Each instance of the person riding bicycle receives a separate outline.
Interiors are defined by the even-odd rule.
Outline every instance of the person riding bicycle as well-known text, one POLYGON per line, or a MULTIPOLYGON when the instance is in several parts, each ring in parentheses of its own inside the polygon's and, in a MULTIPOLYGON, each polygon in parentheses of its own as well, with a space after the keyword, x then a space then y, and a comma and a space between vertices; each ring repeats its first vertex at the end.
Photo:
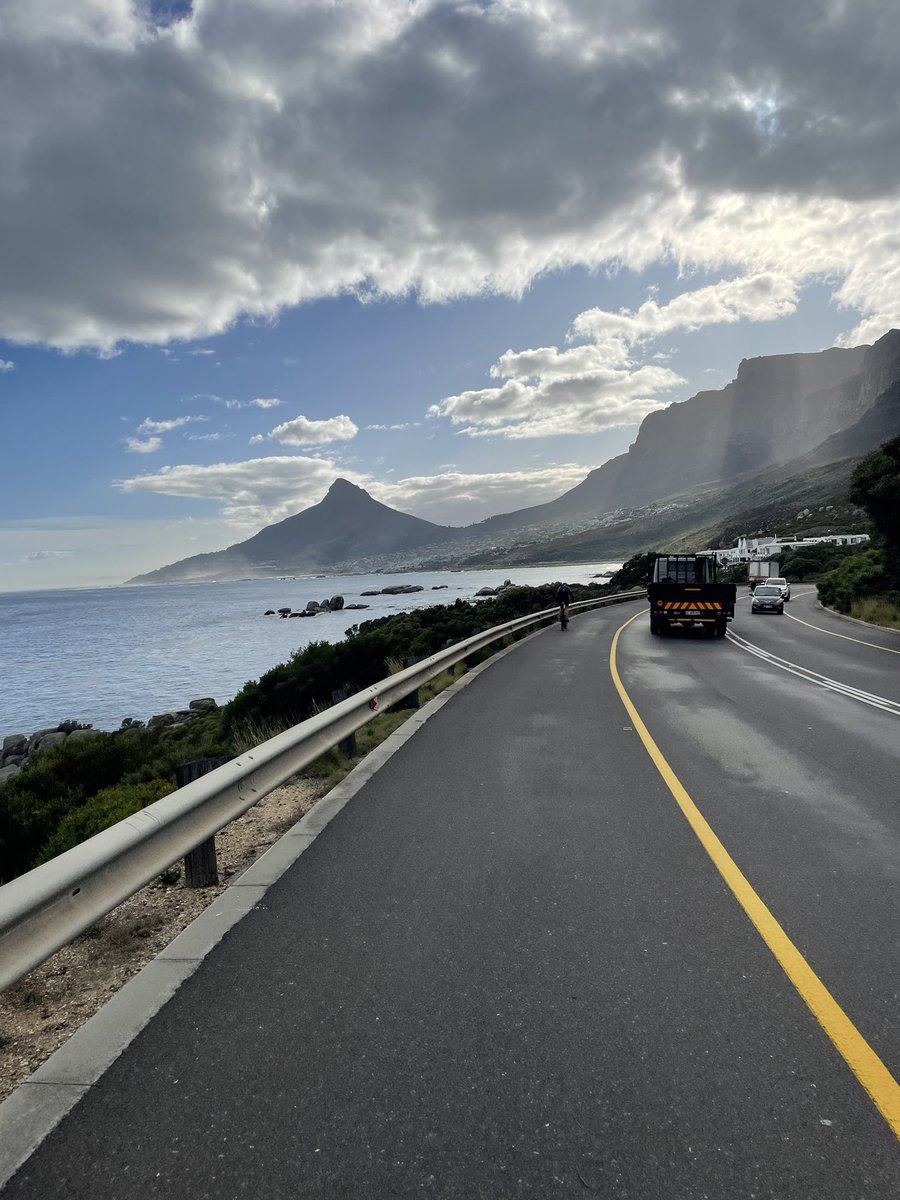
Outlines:
POLYGON ((567 583, 563 582, 559 586, 557 590, 557 601, 560 608, 560 618, 563 623, 567 625, 568 619, 568 608, 574 597, 571 589, 567 583))

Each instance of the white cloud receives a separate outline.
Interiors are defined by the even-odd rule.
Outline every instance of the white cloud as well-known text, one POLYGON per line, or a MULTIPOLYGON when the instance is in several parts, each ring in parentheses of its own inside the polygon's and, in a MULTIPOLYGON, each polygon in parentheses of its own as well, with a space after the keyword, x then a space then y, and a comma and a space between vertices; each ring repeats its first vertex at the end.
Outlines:
POLYGON ((194 421, 205 421, 210 418, 203 416, 183 416, 177 418, 158 420, 145 418, 138 427, 138 433, 159 433, 168 432, 174 429, 182 427, 194 421))
POLYGON ((126 447, 129 452, 145 454, 151 453, 158 450, 162 447, 163 443, 162 439, 156 435, 145 439, 130 437, 124 440, 126 447))
POLYGON ((277 398, 257 398, 247 401, 231 398, 227 399, 214 395, 206 397, 224 405, 228 410, 238 410, 250 407, 266 410, 283 405, 286 402, 277 398))
POLYGON ((712 324, 731 323, 741 320, 758 321, 774 320, 792 314, 797 305, 797 286, 791 279, 769 272, 720 282, 691 292, 684 292, 665 305, 659 306, 655 300, 648 300, 635 312, 624 310, 614 314, 595 308, 580 314, 573 323, 572 337, 592 337, 597 342, 607 338, 630 345, 650 340, 677 330, 693 331, 712 324))
POLYGON ((367 425, 364 428, 368 431, 401 431, 410 428, 413 423, 409 422, 401 422, 403 423, 385 424, 376 423, 367 425))
POLYGON ((35 562, 58 559, 68 557, 74 552, 70 550, 48 549, 46 550, 39 550, 25 555, 25 561, 30 562, 35 562))
POLYGON ((382 480, 365 485, 372 495, 383 503, 440 524, 464 525, 480 521, 489 516, 549 502, 584 480, 591 467, 573 463, 564 463, 522 470, 475 473, 447 470, 432 476, 415 476, 389 481, 382 480))
POLYGON ((205 348, 199 348, 188 351, 188 354, 192 356, 211 356, 216 353, 214 350, 205 348))
POLYGON ((9 372, 15 369, 15 361, 0 359, 0 373, 4 373, 9 372))
POLYGON ((319 502, 337 477, 343 477, 365 489, 381 502, 440 524, 468 524, 494 514, 549 501, 583 480, 591 467, 573 463, 554 464, 528 470, 475 473, 452 471, 388 481, 350 470, 325 457, 277 456, 227 463, 171 466, 116 482, 123 491, 161 494, 197 501, 220 501, 220 514, 235 531, 235 538, 249 536, 265 525, 281 520, 319 502))
POLYGON ((522 351, 507 350, 489 370, 492 377, 506 381, 500 386, 469 391, 445 398, 428 410, 431 416, 448 417, 454 425, 463 425, 462 433, 475 437, 498 436, 513 440, 563 434, 575 436, 638 423, 650 412, 665 406, 665 396, 685 380, 663 364, 669 356, 666 352, 650 354, 648 362, 641 363, 636 354, 649 343, 676 330, 694 331, 711 324, 774 320, 792 313, 797 303, 796 287, 789 279, 771 272, 724 281, 678 295, 662 307, 652 298, 634 312, 627 310, 612 313, 594 307, 575 317, 567 341, 589 338, 593 341, 561 350, 554 346, 522 351))
POLYGON ((773 5, 730 0, 681 6, 662 0, 599 5, 589 0, 420 0, 309 0, 297 6, 269 0, 197 2, 180 19, 157 28, 152 6, 121 0, 6 0, 0 55, 0 160, 5 164, 0 189, 0 338, 108 350, 122 339, 150 343, 201 338, 227 329, 242 312, 270 318, 283 306, 350 291, 364 297, 414 293, 431 302, 487 291, 520 294, 539 273, 576 264, 642 267, 659 258, 681 266, 831 280, 838 302, 860 309, 870 338, 899 319, 900 77, 895 62, 900 16, 895 0, 773 5))
POLYGON ((345 441, 354 438, 358 432, 358 428, 350 418, 344 415, 324 420, 312 420, 301 415, 272 429, 268 435, 270 439, 281 443, 300 447, 325 444, 337 441, 345 441))

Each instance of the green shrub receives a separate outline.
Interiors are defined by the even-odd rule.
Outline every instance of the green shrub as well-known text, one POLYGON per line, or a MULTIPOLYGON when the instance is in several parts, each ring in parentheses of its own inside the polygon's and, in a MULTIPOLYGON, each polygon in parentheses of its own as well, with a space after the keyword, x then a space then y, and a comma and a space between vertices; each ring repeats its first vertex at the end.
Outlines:
POLYGON ((67 813, 58 824, 53 834, 38 853, 38 863, 45 862, 160 799, 175 790, 175 783, 160 779, 145 783, 122 785, 103 789, 83 804, 67 813))
POLYGON ((823 604, 848 615, 855 601, 885 593, 890 589, 885 571, 883 552, 877 548, 870 548, 862 552, 845 558, 836 569, 825 574, 818 583, 818 595, 823 604))

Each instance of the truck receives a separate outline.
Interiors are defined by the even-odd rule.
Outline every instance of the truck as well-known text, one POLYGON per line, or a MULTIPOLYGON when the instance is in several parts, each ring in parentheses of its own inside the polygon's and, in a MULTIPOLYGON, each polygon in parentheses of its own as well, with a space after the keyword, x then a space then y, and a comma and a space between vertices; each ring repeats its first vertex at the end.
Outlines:
POLYGON ((757 585, 764 582, 769 578, 779 576, 779 563, 772 561, 753 561, 748 564, 748 583, 751 594, 757 585))
POLYGON ((659 553, 653 555, 648 592, 651 634, 666 634, 675 626, 701 626, 709 637, 724 636, 729 621, 733 620, 737 589, 733 583, 717 582, 717 563, 715 555, 659 553))

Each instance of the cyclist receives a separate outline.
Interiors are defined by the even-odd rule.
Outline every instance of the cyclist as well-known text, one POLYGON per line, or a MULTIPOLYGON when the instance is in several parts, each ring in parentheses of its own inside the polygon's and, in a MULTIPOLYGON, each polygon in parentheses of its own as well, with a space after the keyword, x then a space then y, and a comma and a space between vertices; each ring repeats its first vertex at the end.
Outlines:
POLYGON ((559 605, 560 612, 559 613, 561 628, 566 629, 568 622, 568 608, 573 599, 573 594, 571 589, 567 583, 563 582, 559 586, 557 590, 557 601, 559 605))

